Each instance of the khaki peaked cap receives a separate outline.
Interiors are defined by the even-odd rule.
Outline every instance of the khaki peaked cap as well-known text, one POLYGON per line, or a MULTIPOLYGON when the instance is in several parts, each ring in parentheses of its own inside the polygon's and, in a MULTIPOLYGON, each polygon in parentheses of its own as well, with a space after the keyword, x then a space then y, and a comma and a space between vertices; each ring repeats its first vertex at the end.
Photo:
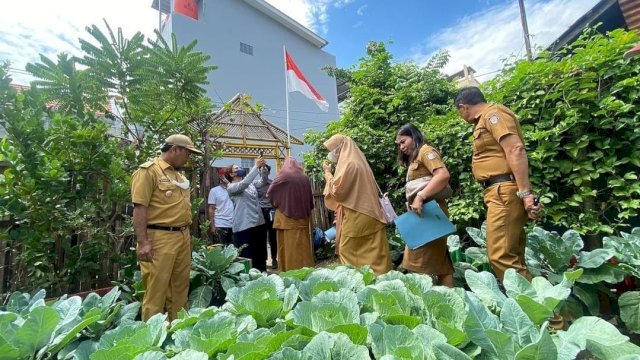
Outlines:
POLYGON ((175 134, 170 136, 165 139, 165 144, 179 146, 185 148, 194 153, 201 155, 204 153, 195 147, 193 142, 188 136, 181 134, 175 134))

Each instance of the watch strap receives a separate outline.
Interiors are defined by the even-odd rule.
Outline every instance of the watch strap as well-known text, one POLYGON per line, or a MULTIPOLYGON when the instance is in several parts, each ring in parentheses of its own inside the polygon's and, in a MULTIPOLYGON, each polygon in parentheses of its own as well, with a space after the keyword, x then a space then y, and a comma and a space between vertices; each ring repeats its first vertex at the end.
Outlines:
POLYGON ((533 194, 531 190, 526 190, 524 191, 518 191, 516 194, 518 198, 522 200, 523 199, 528 196, 533 194))

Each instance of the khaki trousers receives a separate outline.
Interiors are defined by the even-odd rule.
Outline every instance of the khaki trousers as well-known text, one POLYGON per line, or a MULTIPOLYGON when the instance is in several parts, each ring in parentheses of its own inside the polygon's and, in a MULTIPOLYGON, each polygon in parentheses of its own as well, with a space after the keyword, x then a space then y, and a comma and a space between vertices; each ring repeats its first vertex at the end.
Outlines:
POLYGON ((188 309, 188 294, 190 279, 189 279, 191 263, 191 241, 189 229, 180 232, 148 229, 147 234, 155 253, 153 262, 140 262, 140 265, 145 292, 142 307, 142 320, 146 321, 155 314, 167 312, 169 321, 175 320, 179 309, 188 309))
POLYGON ((527 269, 525 261, 525 254, 526 240, 524 227, 528 219, 523 203, 516 195, 518 190, 515 182, 503 182, 494 185, 484 190, 484 201, 487 207, 487 229, 486 234, 487 250, 490 263, 498 278, 502 281, 505 271, 509 268, 513 268, 519 273, 530 280, 531 276, 527 269))

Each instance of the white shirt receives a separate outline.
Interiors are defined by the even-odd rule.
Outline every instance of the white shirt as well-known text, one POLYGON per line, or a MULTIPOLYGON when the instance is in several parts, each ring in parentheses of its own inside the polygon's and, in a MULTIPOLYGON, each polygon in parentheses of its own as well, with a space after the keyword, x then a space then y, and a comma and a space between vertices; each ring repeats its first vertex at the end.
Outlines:
POLYGON ((221 186, 216 186, 210 190, 208 197, 208 205, 215 205, 214 221, 217 228, 232 228, 234 211, 234 206, 226 189, 221 186))

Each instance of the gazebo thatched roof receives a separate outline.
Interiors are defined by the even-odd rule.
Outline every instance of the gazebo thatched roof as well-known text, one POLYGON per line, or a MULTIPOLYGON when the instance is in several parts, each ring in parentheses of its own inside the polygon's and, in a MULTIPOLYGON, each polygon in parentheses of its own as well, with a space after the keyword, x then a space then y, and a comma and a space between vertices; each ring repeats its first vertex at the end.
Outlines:
MULTIPOLYGON (((247 95, 237 94, 221 109, 216 113, 211 116, 209 123, 225 129, 224 133, 218 137, 218 141, 223 142, 230 140, 237 141, 239 140, 247 144, 272 144, 277 143, 287 145, 287 132, 262 117, 261 113, 249 104, 247 95)), ((293 136, 290 136, 291 144, 299 145, 303 145, 303 141, 293 136)))

